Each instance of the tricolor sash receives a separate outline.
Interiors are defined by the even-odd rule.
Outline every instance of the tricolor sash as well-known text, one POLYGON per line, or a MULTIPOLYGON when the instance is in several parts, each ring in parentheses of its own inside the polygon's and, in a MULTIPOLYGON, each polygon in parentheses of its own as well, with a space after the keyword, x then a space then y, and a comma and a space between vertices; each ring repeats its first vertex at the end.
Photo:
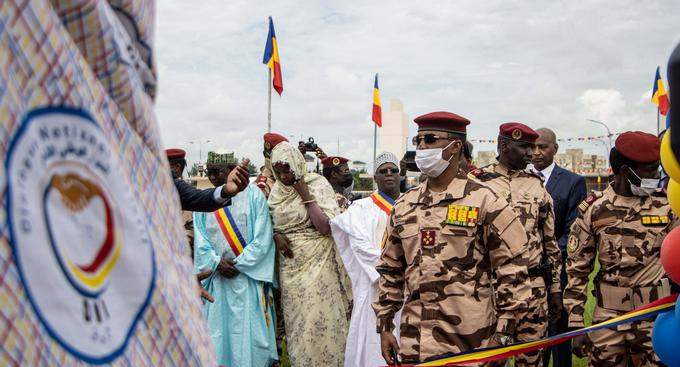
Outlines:
POLYGON ((385 194, 379 191, 376 191, 370 196, 375 205, 376 205, 382 210, 389 216, 390 216, 395 203, 395 201, 391 198, 385 194))
POLYGON ((238 257, 243 251, 247 244, 240 232, 232 215, 227 207, 224 207, 214 212, 215 217, 225 238, 229 244, 235 256, 238 257))
POLYGON ((483 348, 477 349, 443 357, 419 364, 416 366, 453 366, 457 365, 483 362, 507 358, 555 345, 592 331, 603 329, 652 317, 665 312, 673 312, 678 295, 675 294, 658 300, 622 315, 600 323, 562 334, 533 341, 516 343, 512 345, 483 348))
POLYGON ((262 296, 261 298, 264 310, 265 322, 266 320, 266 324, 268 327, 270 323, 269 312, 269 306, 271 302, 271 300, 269 294, 269 290, 270 288, 269 283, 262 282, 262 296))

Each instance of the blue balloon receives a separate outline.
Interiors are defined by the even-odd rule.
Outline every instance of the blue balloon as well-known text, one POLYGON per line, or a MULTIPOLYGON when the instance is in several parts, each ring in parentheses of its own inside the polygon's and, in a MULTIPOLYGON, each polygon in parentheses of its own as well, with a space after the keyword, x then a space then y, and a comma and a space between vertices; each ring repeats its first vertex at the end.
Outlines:
POLYGON ((663 363, 671 367, 680 366, 680 325, 674 312, 667 312, 658 315, 653 328, 652 337, 653 346, 656 353, 663 363))

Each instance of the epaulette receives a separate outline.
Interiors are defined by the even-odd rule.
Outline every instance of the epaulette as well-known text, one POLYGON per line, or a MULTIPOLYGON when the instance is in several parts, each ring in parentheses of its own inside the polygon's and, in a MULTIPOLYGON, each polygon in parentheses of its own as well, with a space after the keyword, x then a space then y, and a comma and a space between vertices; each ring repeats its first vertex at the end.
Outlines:
POLYGON ((587 210, 595 201, 603 196, 603 193, 600 191, 591 191, 586 198, 586 199, 581 202, 578 207, 581 214, 585 213, 587 210))
POLYGON ((484 182, 500 176, 499 174, 492 172, 486 172, 482 169, 480 168, 476 168, 478 169, 473 170, 468 173, 468 177, 470 178, 474 178, 484 182))
POLYGON ((545 181, 545 177, 541 175, 536 171, 532 169, 527 168, 525 171, 528 175, 538 178, 542 181, 545 181))

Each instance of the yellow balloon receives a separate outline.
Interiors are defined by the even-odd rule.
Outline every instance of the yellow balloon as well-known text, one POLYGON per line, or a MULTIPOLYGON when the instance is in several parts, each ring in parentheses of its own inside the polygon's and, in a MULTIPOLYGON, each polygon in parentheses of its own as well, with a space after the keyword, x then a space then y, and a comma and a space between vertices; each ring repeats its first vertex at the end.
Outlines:
POLYGON ((670 205, 674 213, 680 213, 680 183, 676 182, 675 180, 671 179, 668 184, 667 191, 667 197, 670 205))
POLYGON ((672 151, 670 141, 670 136, 671 132, 670 129, 664 134, 661 144, 661 150, 660 154, 663 167, 666 173, 674 180, 680 182, 680 165, 678 161, 672 151))

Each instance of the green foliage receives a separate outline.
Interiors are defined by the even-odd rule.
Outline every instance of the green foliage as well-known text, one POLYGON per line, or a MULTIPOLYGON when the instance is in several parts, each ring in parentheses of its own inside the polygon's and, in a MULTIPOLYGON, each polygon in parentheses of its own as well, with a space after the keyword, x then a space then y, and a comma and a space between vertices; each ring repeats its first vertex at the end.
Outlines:
POLYGON ((373 189, 373 179, 371 178, 361 178, 360 175, 365 173, 365 171, 361 170, 363 171, 353 173, 354 181, 354 190, 357 191, 369 191, 373 189))

